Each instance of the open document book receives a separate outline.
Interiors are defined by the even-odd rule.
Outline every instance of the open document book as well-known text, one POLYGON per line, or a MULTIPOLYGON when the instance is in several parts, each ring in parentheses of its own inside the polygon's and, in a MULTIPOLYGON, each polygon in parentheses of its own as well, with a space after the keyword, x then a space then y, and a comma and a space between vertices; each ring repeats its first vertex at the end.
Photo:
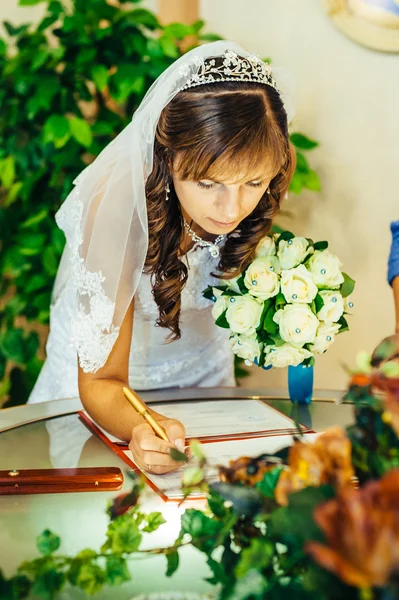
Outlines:
MULTIPOLYGON (((165 403, 157 405, 157 410, 166 416, 180 420, 186 426, 186 440, 199 439, 210 464, 228 465, 229 461, 244 456, 254 456, 264 453, 273 453, 292 443, 294 436, 300 432, 310 439, 315 433, 308 428, 296 423, 281 412, 259 400, 231 399, 227 400, 208 400, 165 403)), ((182 498, 180 483, 183 467, 175 472, 162 476, 144 473, 147 483, 166 501, 182 498)), ((83 422, 134 470, 139 470, 126 443, 108 433, 94 422, 85 411, 78 413, 83 422)), ((215 478, 217 473, 215 468, 215 478)))

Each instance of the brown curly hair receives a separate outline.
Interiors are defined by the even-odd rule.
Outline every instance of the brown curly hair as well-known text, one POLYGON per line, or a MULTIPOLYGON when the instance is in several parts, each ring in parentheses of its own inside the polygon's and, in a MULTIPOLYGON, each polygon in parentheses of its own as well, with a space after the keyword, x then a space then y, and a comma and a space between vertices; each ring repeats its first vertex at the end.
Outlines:
POLYGON ((268 85, 249 82, 232 82, 228 81, 199 86, 179 92, 161 113, 157 127, 154 145, 154 165, 146 184, 149 236, 149 246, 144 270, 151 274, 153 296, 159 308, 158 326, 170 329, 169 341, 180 338, 179 318, 181 306, 181 293, 187 281, 188 270, 178 254, 185 230, 180 205, 172 184, 170 174, 179 155, 177 175, 182 179, 198 181, 202 179, 226 180, 237 173, 271 172, 275 174, 269 186, 252 213, 243 220, 235 230, 228 235, 221 253, 217 276, 224 279, 233 277, 246 268, 252 260, 257 244, 270 230, 272 216, 278 211, 282 194, 288 189, 291 172, 291 156, 286 112, 280 96, 274 88, 268 85), (165 202, 165 183, 170 182, 170 202, 165 202))

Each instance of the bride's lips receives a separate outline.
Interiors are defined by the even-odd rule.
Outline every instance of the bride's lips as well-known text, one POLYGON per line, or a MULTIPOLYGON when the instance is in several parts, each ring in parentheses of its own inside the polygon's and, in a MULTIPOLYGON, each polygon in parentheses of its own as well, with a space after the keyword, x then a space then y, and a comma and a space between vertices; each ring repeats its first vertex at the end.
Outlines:
POLYGON ((228 222, 220 222, 215 220, 211 218, 208 219, 215 225, 216 227, 227 229, 233 227, 236 223, 238 221, 228 222))

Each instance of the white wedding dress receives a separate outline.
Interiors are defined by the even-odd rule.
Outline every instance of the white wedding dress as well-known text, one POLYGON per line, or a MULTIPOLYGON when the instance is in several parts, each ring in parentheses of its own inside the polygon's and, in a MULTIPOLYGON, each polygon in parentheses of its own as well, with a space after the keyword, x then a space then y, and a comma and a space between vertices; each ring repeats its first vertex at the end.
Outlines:
MULTIPOLYGON (((171 343, 165 343, 169 330, 154 326, 159 312, 151 292, 150 276, 142 274, 135 296, 134 322, 129 364, 129 384, 134 390, 146 390, 175 387, 235 386, 233 354, 228 340, 229 332, 216 326, 211 313, 212 303, 202 296, 202 291, 209 285, 218 283, 209 273, 216 270, 218 259, 211 256, 207 248, 202 248, 196 244, 184 257, 189 270, 187 283, 182 293, 182 304, 180 318, 181 338, 171 343)), ((71 342, 71 329, 72 313, 76 292, 71 278, 51 308, 50 332, 47 344, 47 358, 28 401, 34 403, 79 396, 77 357, 76 351, 71 342)))

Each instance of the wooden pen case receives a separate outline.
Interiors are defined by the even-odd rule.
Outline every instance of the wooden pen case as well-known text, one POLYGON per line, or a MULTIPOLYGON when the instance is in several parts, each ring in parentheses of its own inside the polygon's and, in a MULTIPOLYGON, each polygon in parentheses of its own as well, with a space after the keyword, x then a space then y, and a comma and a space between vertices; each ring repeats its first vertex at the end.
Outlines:
POLYGON ((0 471, 0 495, 13 495, 59 493, 83 492, 98 491, 109 491, 118 490, 122 487, 123 481, 123 476, 121 470, 115 467, 96 467, 94 468, 71 468, 59 469, 17 470, 0 471))

